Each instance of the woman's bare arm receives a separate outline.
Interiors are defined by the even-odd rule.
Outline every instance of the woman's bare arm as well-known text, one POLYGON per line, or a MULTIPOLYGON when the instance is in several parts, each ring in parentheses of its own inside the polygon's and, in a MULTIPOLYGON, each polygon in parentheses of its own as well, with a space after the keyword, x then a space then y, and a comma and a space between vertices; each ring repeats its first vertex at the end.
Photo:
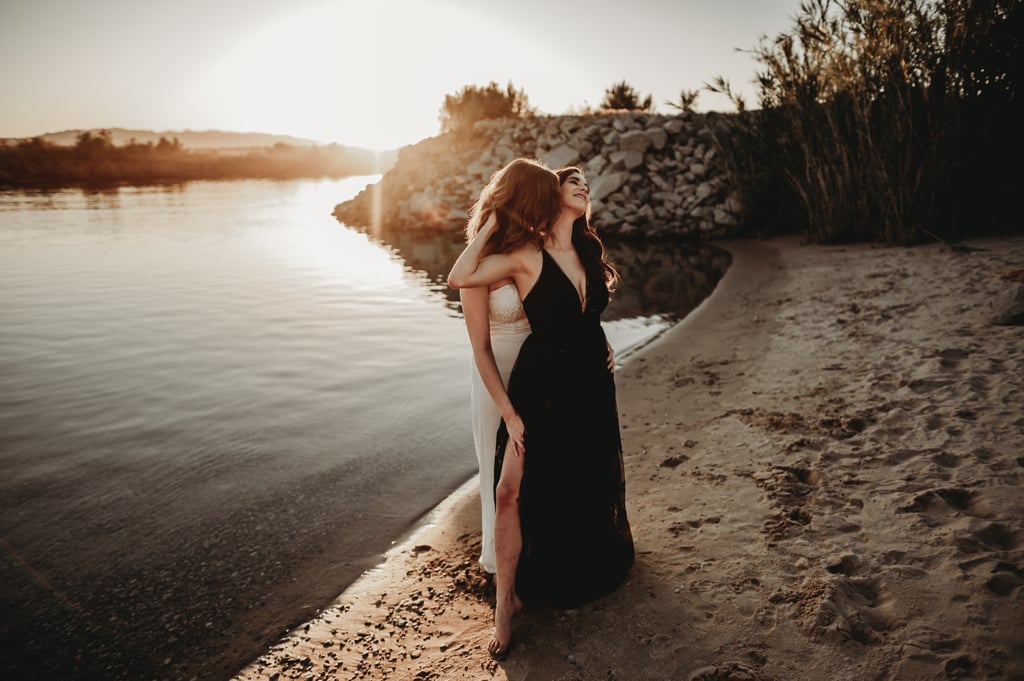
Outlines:
POLYGON ((459 289, 489 286, 503 279, 513 277, 519 268, 519 261, 506 254, 497 253, 484 256, 483 252, 487 241, 496 226, 496 219, 493 212, 457 259, 446 279, 450 287, 459 289))
POLYGON ((491 343, 488 315, 488 301, 489 293, 487 287, 473 287, 460 290, 463 312, 472 348, 474 361, 483 383, 505 422, 516 453, 522 454, 525 429, 522 420, 514 408, 509 398, 497 366, 491 343))

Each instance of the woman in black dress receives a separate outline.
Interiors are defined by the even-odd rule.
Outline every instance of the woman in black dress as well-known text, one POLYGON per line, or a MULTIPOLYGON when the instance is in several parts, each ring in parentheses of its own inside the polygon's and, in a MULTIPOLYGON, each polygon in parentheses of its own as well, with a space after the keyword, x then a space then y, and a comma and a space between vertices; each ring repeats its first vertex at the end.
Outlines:
POLYGON ((558 170, 561 206, 557 219, 543 231, 540 248, 528 243, 514 251, 483 256, 471 243, 454 265, 448 281, 454 287, 487 285, 495 278, 511 276, 516 282, 533 332, 524 342, 509 380, 508 395, 525 426, 523 457, 508 439, 503 428, 499 431, 495 534, 497 560, 495 632, 488 650, 500 657, 510 649, 512 616, 521 608, 519 597, 546 601, 558 607, 574 607, 612 591, 624 580, 635 554, 625 507, 622 456, 610 350, 599 321, 617 272, 605 259, 603 246, 589 223, 589 188, 580 168, 558 170))

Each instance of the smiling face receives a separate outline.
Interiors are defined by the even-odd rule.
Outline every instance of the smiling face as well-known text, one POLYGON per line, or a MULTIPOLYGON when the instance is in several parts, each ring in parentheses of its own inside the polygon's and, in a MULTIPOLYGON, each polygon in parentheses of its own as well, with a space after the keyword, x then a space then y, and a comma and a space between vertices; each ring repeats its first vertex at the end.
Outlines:
POLYGON ((576 218, 585 214, 589 205, 589 186, 581 173, 575 170, 563 180, 561 187, 562 209, 573 212, 576 218))

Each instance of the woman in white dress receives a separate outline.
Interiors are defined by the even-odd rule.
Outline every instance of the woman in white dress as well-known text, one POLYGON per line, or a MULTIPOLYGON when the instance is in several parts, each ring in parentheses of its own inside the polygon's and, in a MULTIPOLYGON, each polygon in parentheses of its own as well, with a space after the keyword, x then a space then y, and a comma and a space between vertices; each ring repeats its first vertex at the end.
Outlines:
MULTIPOLYGON (((506 386, 521 345, 531 331, 514 278, 508 276, 485 287, 460 289, 460 295, 474 359, 471 397, 474 440, 479 465, 482 531, 481 565, 491 574, 497 571, 494 545, 496 436, 502 420, 508 432, 511 452, 521 458, 526 433, 523 422, 507 395, 506 386)), ((471 211, 466 230, 467 240, 472 240, 486 223, 495 223, 483 247, 483 251, 499 253, 527 242, 539 241, 543 232, 559 214, 561 202, 557 181, 553 172, 537 163, 516 160, 495 174, 481 192, 471 211)))
POLYGON ((472 347, 473 361, 471 384, 471 409, 473 436, 479 467, 482 539, 480 562, 486 571, 493 574, 496 570, 494 543, 494 518, 495 514, 494 471, 496 436, 502 418, 522 432, 522 421, 512 406, 506 391, 508 379, 523 342, 531 331, 515 283, 510 279, 487 288, 461 289, 460 294, 463 312, 472 347))

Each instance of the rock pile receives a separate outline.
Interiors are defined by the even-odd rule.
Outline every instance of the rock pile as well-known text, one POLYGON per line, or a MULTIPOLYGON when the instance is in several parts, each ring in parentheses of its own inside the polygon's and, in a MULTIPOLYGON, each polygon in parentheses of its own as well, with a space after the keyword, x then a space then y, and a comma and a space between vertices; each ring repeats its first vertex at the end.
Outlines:
POLYGON ((335 207, 335 215, 346 224, 365 228, 402 229, 414 228, 457 229, 465 225, 468 209, 494 172, 516 157, 538 158, 552 168, 578 164, 583 168, 591 187, 593 222, 604 236, 624 238, 651 238, 694 235, 723 236, 735 234, 744 213, 713 139, 728 133, 731 115, 714 113, 668 115, 631 112, 606 113, 479 121, 470 132, 440 135, 401 149, 396 166, 356 197, 335 207))

